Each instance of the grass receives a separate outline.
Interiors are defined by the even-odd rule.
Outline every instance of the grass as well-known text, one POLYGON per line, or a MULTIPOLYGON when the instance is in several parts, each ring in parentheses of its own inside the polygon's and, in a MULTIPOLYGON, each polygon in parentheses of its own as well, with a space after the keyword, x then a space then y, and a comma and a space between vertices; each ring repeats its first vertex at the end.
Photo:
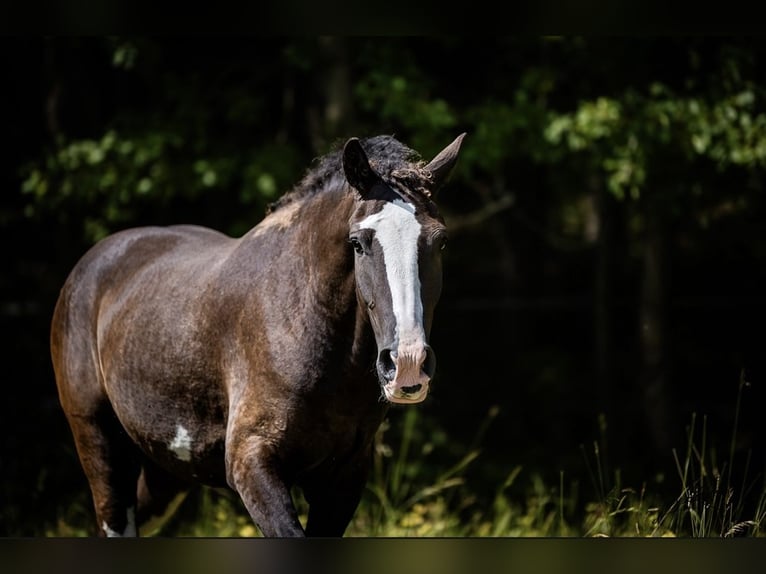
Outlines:
POLYGON ((719 465, 716 449, 707 447, 707 418, 703 417, 701 429, 696 429, 696 415, 692 415, 691 423, 688 428, 688 440, 685 455, 682 462, 674 450, 674 457, 682 491, 665 515, 669 521, 688 531, 691 537, 721 537, 726 538, 747 535, 759 536, 766 525, 766 481, 763 476, 750 479, 750 451, 748 451, 741 482, 736 485, 733 479, 737 435, 742 395, 748 384, 742 372, 740 379, 735 410, 734 423, 728 453, 728 459, 719 465), (758 479, 762 482, 757 503, 751 516, 746 516, 746 500, 758 486, 758 479))
POLYGON ((734 469, 742 393, 748 385, 742 372, 740 378, 728 454, 724 462, 718 463, 718 451, 709 439, 706 416, 698 430, 696 414, 692 414, 683 457, 673 450, 681 493, 669 503, 656 493, 648 492, 646 482, 637 487, 624 485, 619 468, 611 471, 605 457, 607 437, 605 418, 599 417, 600 436, 590 449, 581 447, 593 496, 586 498, 577 477, 568 479, 564 471, 560 471, 558 484, 548 484, 536 473, 525 474, 523 466, 513 466, 495 492, 490 504, 483 504, 471 491, 464 474, 481 457, 478 445, 497 411, 492 409, 473 442, 474 447, 455 464, 428 481, 402 481, 403 476, 418 476, 417 452, 409 458, 416 446, 412 438, 418 415, 416 410, 407 411, 399 446, 392 449, 385 444, 385 426, 378 437, 374 474, 369 487, 376 497, 363 501, 347 534, 359 536, 596 537, 712 537, 761 536, 766 525, 766 480, 758 472, 753 479, 748 452, 740 484, 734 484, 734 469), (745 503, 754 493, 759 494, 754 508, 745 503))
MULTIPOLYGON (((452 460, 444 452, 448 439, 424 423, 417 409, 401 410, 395 422, 387 420, 376 435, 372 471, 364 496, 345 535, 352 537, 707 537, 762 536, 766 523, 766 481, 758 472, 753 479, 749 454, 744 461, 744 473, 734 474, 741 398, 747 383, 741 375, 731 438, 725 458, 719 462, 719 451, 710 438, 707 416, 699 424, 696 413, 692 415, 683 452, 672 450, 681 493, 673 500, 664 500, 644 483, 637 487, 624 484, 619 468, 612 469, 606 459, 607 429, 605 417, 599 419, 600 437, 589 446, 581 448, 587 474, 585 488, 582 479, 560 470, 557 483, 548 483, 537 473, 513 464, 495 489, 474 488, 470 477, 482 462, 481 442, 499 410, 491 408, 466 452, 452 460), (745 503, 755 497, 755 505, 745 503), (735 484, 735 476, 743 477, 735 484)), ((194 491, 160 532, 161 536, 228 537, 247 537, 260 535, 234 493, 227 490, 200 489, 194 491)), ((88 527, 77 526, 88 513, 79 502, 74 510, 67 508, 64 514, 74 521, 62 520, 44 533, 49 536, 86 536, 88 527)), ((308 506, 297 488, 293 493, 301 520, 305 523, 308 506)))

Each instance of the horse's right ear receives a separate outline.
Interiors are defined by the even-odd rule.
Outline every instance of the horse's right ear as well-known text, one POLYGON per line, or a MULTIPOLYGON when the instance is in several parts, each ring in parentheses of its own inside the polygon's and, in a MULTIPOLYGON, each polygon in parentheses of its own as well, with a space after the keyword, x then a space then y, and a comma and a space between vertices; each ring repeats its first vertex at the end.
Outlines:
POLYGON ((358 138, 351 138, 346 143, 343 149, 343 167, 346 178, 350 185, 360 192, 364 197, 380 179, 371 166, 358 138))
POLYGON ((458 136, 455 140, 440 152, 426 165, 424 169, 430 172, 433 180, 433 190, 434 194, 445 181, 457 161, 463 138, 467 135, 465 132, 458 136))

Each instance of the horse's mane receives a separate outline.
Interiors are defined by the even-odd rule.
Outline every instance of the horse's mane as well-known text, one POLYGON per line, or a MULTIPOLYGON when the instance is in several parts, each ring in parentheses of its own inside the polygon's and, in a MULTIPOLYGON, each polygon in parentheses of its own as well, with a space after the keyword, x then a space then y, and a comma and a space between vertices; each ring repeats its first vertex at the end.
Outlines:
MULTIPOLYGON (((380 135, 359 140, 367 155, 371 165, 384 181, 396 189, 411 193, 415 192, 430 197, 431 174, 426 170, 422 169, 425 163, 416 152, 389 135, 380 135)), ((313 195, 327 189, 346 185, 346 180, 342 165, 342 147, 344 142, 336 142, 333 150, 316 160, 316 166, 309 169, 300 182, 289 191, 267 207, 268 214, 290 203, 313 195)))

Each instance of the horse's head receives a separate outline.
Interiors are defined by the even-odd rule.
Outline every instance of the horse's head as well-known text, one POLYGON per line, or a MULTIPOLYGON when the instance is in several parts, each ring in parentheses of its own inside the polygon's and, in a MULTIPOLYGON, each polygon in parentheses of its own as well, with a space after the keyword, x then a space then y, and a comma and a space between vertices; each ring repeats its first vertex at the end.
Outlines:
POLYGON ((390 169, 376 169, 376 159, 371 162, 360 141, 355 138, 348 140, 343 151, 343 168, 348 181, 359 193, 361 198, 350 221, 349 242, 355 253, 355 275, 358 300, 368 314, 377 344, 377 373, 386 399, 395 403, 418 403, 426 398, 436 365, 435 355, 428 342, 434 311, 442 288, 442 271, 441 252, 447 240, 446 228, 432 198, 455 164, 464 133, 426 165, 410 164, 390 169))

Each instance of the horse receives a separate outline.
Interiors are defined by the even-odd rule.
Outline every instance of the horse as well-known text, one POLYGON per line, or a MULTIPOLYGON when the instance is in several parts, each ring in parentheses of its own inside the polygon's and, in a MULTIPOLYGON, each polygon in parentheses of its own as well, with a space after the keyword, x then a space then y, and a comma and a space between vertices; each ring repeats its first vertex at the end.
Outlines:
POLYGON ((113 233, 91 247, 74 266, 59 293, 51 321, 50 348, 59 400, 72 433, 79 462, 90 486, 98 536, 138 536, 148 520, 164 514, 178 495, 196 484, 234 489, 263 537, 343 536, 359 504, 368 477, 375 434, 391 406, 419 404, 427 397, 437 361, 428 340, 442 285, 442 254, 448 231, 434 201, 457 160, 464 132, 426 163, 419 154, 392 136, 353 137, 318 159, 293 188, 267 207, 265 218, 238 239, 205 227, 188 225, 134 227, 113 233), (309 507, 304 529, 292 498, 292 486, 300 488, 309 507))

